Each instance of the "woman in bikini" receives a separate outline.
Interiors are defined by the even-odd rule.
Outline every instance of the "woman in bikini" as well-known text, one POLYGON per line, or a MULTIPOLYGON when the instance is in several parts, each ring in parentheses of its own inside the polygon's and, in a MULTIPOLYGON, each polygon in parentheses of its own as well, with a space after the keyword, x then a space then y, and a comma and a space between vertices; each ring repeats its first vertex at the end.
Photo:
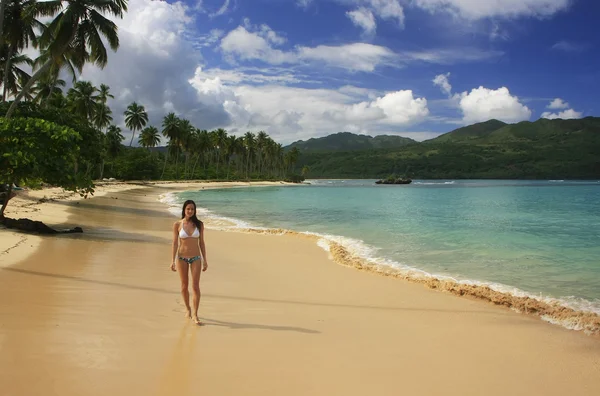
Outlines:
POLYGON ((203 224, 196 216, 196 206, 193 200, 188 200, 183 204, 182 215, 182 220, 175 222, 173 228, 173 242, 172 251, 173 260, 170 266, 171 270, 179 272, 181 283, 181 293, 187 309, 187 317, 193 319, 196 324, 201 325, 197 315, 200 301, 200 289, 199 285, 201 270, 206 272, 208 265, 206 259, 206 252, 204 240, 204 228, 203 224), (192 278, 193 302, 194 309, 193 314, 190 307, 188 285, 188 274, 191 272, 192 278))

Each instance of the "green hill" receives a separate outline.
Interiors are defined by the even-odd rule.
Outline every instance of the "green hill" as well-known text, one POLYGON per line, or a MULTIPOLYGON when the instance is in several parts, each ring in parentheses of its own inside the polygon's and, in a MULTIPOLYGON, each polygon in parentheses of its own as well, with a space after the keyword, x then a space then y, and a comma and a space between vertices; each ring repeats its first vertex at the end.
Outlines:
POLYGON ((417 143, 412 139, 400 136, 382 135, 374 137, 363 135, 359 135, 348 132, 340 132, 338 133, 319 138, 312 138, 306 141, 297 141, 285 147, 286 150, 296 147, 302 152, 345 151, 365 150, 387 148, 395 148, 405 146, 409 144, 417 143))
POLYGON ((450 142, 479 139, 488 136, 493 132, 507 125, 506 123, 496 120, 491 120, 484 122, 475 124, 457 129, 451 132, 442 135, 429 141, 442 142, 450 142))
POLYGON ((507 124, 494 120, 458 129, 424 142, 407 145, 398 148, 355 151, 301 152, 297 165, 297 170, 307 165, 310 169, 307 178, 382 178, 394 173, 422 179, 447 178, 568 179, 600 179, 600 118, 588 117, 576 120, 551 120, 543 119, 533 122, 522 122, 515 124, 507 124))

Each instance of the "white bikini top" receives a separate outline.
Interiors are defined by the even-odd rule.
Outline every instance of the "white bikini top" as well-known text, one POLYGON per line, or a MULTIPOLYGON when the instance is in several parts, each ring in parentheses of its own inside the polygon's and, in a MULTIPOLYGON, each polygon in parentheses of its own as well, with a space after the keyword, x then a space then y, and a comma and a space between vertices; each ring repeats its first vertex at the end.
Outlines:
POLYGON ((179 237, 183 239, 190 238, 190 237, 197 238, 200 236, 200 233, 196 225, 194 232, 191 236, 187 234, 187 233, 184 229, 183 222, 181 222, 181 228, 179 232, 179 237))

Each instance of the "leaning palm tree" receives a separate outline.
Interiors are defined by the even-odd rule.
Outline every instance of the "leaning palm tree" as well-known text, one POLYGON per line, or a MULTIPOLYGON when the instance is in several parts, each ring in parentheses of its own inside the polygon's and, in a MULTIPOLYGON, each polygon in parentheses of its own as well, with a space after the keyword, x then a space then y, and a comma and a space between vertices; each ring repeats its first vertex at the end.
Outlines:
POLYGON ((27 55, 18 53, 10 52, 9 46, 5 45, 0 48, 0 65, 5 66, 0 68, 0 76, 3 82, 3 88, 2 101, 6 100, 7 95, 17 93, 19 88, 19 81, 27 81, 30 77, 30 75, 22 69, 24 65, 32 66, 33 62, 27 55))
POLYGON ((10 118, 17 105, 41 76, 48 71, 56 60, 60 60, 67 51, 72 51, 73 59, 77 60, 76 65, 80 73, 83 69, 84 62, 92 62, 102 69, 107 65, 108 57, 106 49, 102 39, 104 37, 113 51, 117 50, 119 46, 119 41, 116 24, 103 15, 107 13, 122 18, 123 12, 127 10, 127 0, 69 0, 64 7, 61 1, 51 2, 56 3, 62 7, 57 15, 40 36, 40 43, 49 53, 48 59, 36 71, 13 102, 6 114, 6 118, 10 118))
POLYGON ((140 134, 138 142, 141 146, 146 148, 155 147, 160 143, 160 136, 159 132, 157 128, 153 126, 150 126, 143 129, 140 134))
POLYGON ((136 131, 144 128, 148 121, 148 115, 143 105, 140 105, 134 102, 129 105, 124 113, 125 117, 125 123, 128 128, 132 131, 132 135, 131 140, 129 146, 131 147, 136 131))

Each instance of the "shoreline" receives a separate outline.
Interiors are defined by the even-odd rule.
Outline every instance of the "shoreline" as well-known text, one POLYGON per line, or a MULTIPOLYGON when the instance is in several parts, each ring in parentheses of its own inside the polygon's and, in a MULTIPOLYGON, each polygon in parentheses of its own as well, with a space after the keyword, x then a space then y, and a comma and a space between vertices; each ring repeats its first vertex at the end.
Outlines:
MULTIPOLYGON (((65 190, 59 187, 44 187, 40 189, 29 189, 19 190, 16 196, 10 200, 5 212, 5 216, 17 219, 26 218, 36 221, 41 221, 52 227, 63 226, 69 223, 67 211, 68 207, 60 205, 66 202, 72 202, 77 203, 97 197, 102 197, 112 193, 117 193, 137 188, 164 188, 171 192, 178 192, 193 188, 223 188, 253 186, 284 185, 293 183, 277 182, 222 182, 200 181, 115 181, 102 181, 95 183, 95 193, 87 198, 82 197, 77 193, 65 190), (45 208, 51 208, 52 215, 45 215, 45 208)), ((38 248, 43 239, 52 236, 43 236, 6 228, 0 224, 0 268, 14 265, 28 257, 34 250, 38 248)))
MULTIPOLYGON (((521 314, 535 317, 546 323, 591 336, 600 340, 600 314, 590 309, 572 307, 569 302, 553 297, 546 296, 540 297, 534 294, 509 285, 501 285, 493 282, 467 279, 458 280, 444 275, 429 273, 414 267, 400 268, 387 264, 378 263, 375 259, 354 254, 350 249, 334 239, 349 238, 341 235, 327 235, 318 233, 271 227, 256 227, 249 225, 244 219, 232 219, 217 215, 211 219, 207 226, 219 231, 277 235, 288 235, 310 239, 328 253, 331 261, 339 265, 353 268, 360 271, 397 279, 416 284, 422 285, 430 289, 491 304, 495 306, 507 308, 521 314), (504 290, 498 290, 504 287, 514 288, 516 293, 504 290), (233 225, 224 227, 219 220, 233 225)), ((160 200, 167 205, 167 209, 172 213, 173 208, 168 201, 160 200)), ((173 195, 179 192, 173 191, 173 195)))
POLYGON ((84 234, 44 237, 41 246, 12 268, 0 268, 0 376, 6 395, 54 393, 66 396, 131 392, 158 395, 227 394, 304 396, 309 394, 396 395, 399 389, 409 394, 485 395, 527 394, 562 395, 568 392, 583 396, 599 394, 600 382, 597 369, 600 361, 600 344, 592 338, 505 309, 424 288, 420 285, 380 276, 369 276, 332 263, 326 252, 309 238, 292 235, 263 235, 207 230, 209 270, 201 278, 200 318, 206 325, 198 327, 184 318, 178 276, 167 269, 173 217, 156 198, 169 189, 137 186, 74 203, 44 202, 44 215, 55 223, 59 219, 84 226, 84 234))

